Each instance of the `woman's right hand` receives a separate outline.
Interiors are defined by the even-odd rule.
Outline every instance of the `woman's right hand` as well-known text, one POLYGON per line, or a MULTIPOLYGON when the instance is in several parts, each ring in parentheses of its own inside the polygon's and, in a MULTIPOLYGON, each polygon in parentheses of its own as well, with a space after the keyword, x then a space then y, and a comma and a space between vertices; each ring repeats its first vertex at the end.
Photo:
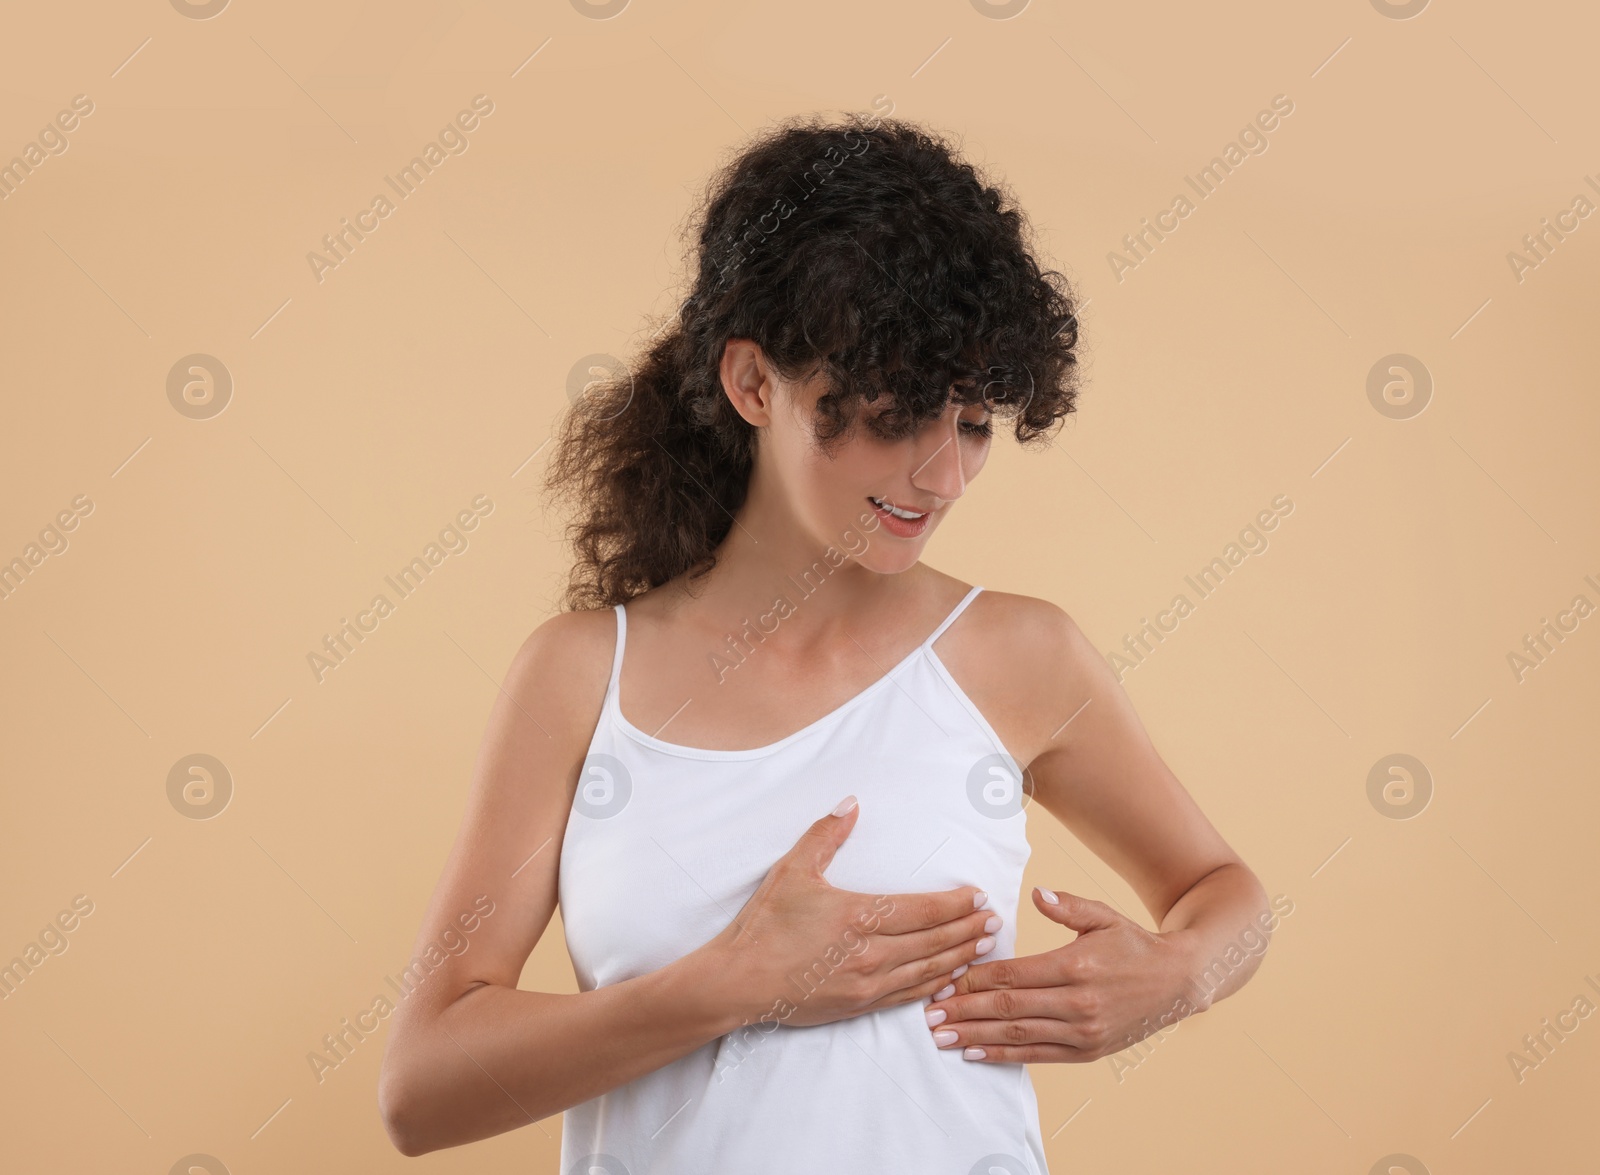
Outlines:
POLYGON ((835 888, 822 875, 853 827, 860 808, 849 798, 850 808, 842 815, 828 814, 810 826, 790 851, 777 861, 735 920, 705 947, 708 978, 728 991, 750 1022, 766 1017, 793 1026, 819 1025, 931 996, 995 945, 991 934, 1001 926, 999 915, 982 908, 988 896, 975 887, 892 895, 866 894, 835 888))

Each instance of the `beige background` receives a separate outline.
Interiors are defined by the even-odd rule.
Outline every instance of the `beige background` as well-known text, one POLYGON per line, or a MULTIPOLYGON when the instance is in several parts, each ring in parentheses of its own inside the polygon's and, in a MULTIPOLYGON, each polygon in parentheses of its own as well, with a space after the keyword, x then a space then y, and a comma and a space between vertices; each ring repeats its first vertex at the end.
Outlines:
MULTIPOLYGON (((1051 450, 1024 455, 1001 432, 987 471, 931 545, 928 561, 968 581, 1056 600, 1109 654, 1279 494, 1295 505, 1270 540, 1124 680, 1164 756, 1269 889, 1294 903, 1253 983, 1150 1047, 1142 1064, 1033 1067, 1053 1170, 1364 1173, 1394 1153, 1433 1173, 1574 1170, 1599 1147, 1600 1018, 1588 1017, 1519 1082, 1507 1056, 1600 982, 1594 780, 1600 616, 1589 617, 1520 682, 1506 656, 1580 594, 1600 607, 1594 376, 1600 217, 1588 218, 1519 282, 1506 256, 1600 178, 1592 9, 1571 1, 1515 15, 1489 3, 1434 3, 1402 20, 1367 3, 1090 6, 1042 2, 999 20, 968 3, 632 4, 601 21, 565 3, 233 3, 206 21, 151 1, 9 10, 0 93, 0 162, 20 153, 80 93, 95 109, 0 205, 1 559, 13 560, 80 494, 93 508, 0 606, 5 726, 0 962, 19 956, 76 894, 94 909, 0 1006, 0 1168, 166 1172, 182 1155, 213 1155, 230 1171, 555 1171, 560 1120, 412 1161, 389 1148, 374 1103, 383 1028, 319 1084, 306 1057, 400 970, 453 834, 489 704, 514 649, 552 611, 566 559, 536 485, 573 364, 591 353, 630 354, 680 298, 680 228, 709 169, 766 121, 798 110, 871 110, 874 98, 962 137, 971 158, 1013 185, 1046 254, 1086 298, 1082 408, 1051 450), (479 494, 494 504, 469 541, 319 684, 305 658, 479 494), (495 110, 440 169, 319 283, 306 259, 479 93, 495 110), (1107 258, 1280 93, 1295 109, 1227 181, 1120 282, 1107 258), (224 412, 193 419, 167 399, 168 371, 193 352, 220 359, 234 384, 224 412), (168 771, 199 752, 222 761, 234 791, 219 816, 193 820, 167 797, 168 771), (1394 820, 1367 796, 1373 765, 1399 752, 1425 764, 1433 794, 1420 816, 1394 820), (1366 395, 1369 370, 1395 352, 1422 362, 1434 388, 1420 415, 1388 417, 1366 395)), ((1027 880, 1110 901, 1149 925, 1130 889, 1041 811, 1027 880)), ((522 986, 574 990, 557 921, 528 963, 522 986)), ((1029 910, 1018 949, 1047 950, 1065 935, 1029 910)))

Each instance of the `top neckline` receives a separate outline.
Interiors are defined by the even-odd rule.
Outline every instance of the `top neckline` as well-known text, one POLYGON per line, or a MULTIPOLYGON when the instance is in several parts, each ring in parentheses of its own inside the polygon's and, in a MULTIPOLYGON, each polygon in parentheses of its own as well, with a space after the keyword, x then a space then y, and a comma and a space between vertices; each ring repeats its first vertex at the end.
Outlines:
POLYGON ((669 754, 704 760, 733 760, 757 758, 776 753, 840 719, 848 712, 886 687, 903 668, 922 654, 938 659, 931 647, 984 587, 975 584, 928 636, 878 679, 816 720, 777 741, 759 747, 740 749, 719 749, 695 747, 663 740, 640 729, 625 717, 620 707, 620 674, 626 635, 626 613, 623 603, 612 606, 618 617, 618 633, 606 703, 614 720, 634 741, 669 754))

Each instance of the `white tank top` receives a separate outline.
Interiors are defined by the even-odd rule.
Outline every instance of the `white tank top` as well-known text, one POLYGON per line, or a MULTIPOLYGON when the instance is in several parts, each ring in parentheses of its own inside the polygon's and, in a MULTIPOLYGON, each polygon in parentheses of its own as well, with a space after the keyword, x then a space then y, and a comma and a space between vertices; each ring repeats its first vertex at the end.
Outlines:
MULTIPOLYGON (((663 741, 635 727, 621 714, 618 689, 626 636, 626 609, 616 604, 617 639, 609 685, 564 832, 559 869, 560 908, 567 946, 583 992, 657 970, 705 944, 732 922, 772 866, 810 825, 852 792, 861 804, 856 825, 824 873, 831 885, 885 895, 977 885, 1005 921, 986 960, 1013 957, 1022 872, 1030 853, 1020 772, 996 733, 933 651, 933 643, 983 588, 975 586, 927 639, 880 679, 826 715, 771 745, 743 750, 700 749, 663 741)), ((929 1175, 1047 1175, 1034 1090, 1025 1064, 967 1061, 959 1048, 938 1049, 919 1000, 823 1025, 753 1021, 652 1072, 565 1111, 560 1165, 564 1175, 709 1175, 714 1172, 796 1175, 907 1172, 929 1175)), ((740 689, 735 666, 722 684, 740 689)))

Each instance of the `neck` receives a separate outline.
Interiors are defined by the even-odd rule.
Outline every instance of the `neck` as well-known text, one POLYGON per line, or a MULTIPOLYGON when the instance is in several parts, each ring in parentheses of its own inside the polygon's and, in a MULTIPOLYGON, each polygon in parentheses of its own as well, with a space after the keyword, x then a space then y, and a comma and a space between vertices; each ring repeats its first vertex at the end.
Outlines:
POLYGON ((833 640, 894 609, 929 571, 921 562, 912 562, 903 572, 887 573, 868 569, 856 559, 871 548, 904 541, 884 533, 873 518, 864 526, 858 517, 847 521, 836 534, 816 531, 794 512, 789 501, 752 484, 750 496, 735 515, 729 533, 716 550, 717 565, 695 586, 692 604, 683 596, 676 602, 691 607, 714 629, 766 616, 763 628, 784 630, 774 643, 799 648, 833 640))

